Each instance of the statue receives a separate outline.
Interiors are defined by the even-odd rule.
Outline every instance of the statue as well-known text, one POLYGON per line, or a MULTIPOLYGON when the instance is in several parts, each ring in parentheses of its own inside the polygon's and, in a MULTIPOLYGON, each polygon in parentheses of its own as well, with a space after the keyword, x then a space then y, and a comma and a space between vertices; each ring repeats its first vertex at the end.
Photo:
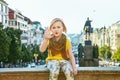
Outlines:
POLYGON ((79 67, 82 66, 84 66, 84 48, 81 43, 79 43, 78 48, 78 57, 79 63, 79 67))
POLYGON ((78 48, 78 59, 81 60, 79 59, 83 57, 83 50, 84 50, 82 45, 83 44, 79 43, 78 48))
POLYGON ((93 56, 94 58, 98 58, 99 54, 99 49, 97 44, 94 44, 93 47, 93 56))
POLYGON ((92 45, 92 41, 90 39, 90 34, 92 33, 91 22, 93 21, 89 20, 89 18, 88 16, 86 23, 85 21, 84 29, 86 38, 85 43, 85 45, 83 46, 80 44, 79 43, 78 50, 78 55, 79 63, 79 67, 87 67, 90 66, 88 67, 98 66, 99 65, 98 54, 98 46, 97 45, 93 46, 92 45))
POLYGON ((93 21, 89 20, 89 17, 87 17, 87 21, 86 21, 84 26, 84 30, 86 34, 86 39, 90 40, 91 27, 91 22, 93 21), (88 35, 88 36, 87 37, 87 35, 88 35))

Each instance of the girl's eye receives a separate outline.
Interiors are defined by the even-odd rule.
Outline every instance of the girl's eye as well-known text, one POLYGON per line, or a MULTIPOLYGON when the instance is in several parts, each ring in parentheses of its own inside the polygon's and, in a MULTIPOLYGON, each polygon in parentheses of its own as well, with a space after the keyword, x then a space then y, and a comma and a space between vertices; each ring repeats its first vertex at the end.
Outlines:
POLYGON ((55 27, 52 28, 55 29, 55 27))
POLYGON ((56 27, 52 27, 52 29, 60 28, 62 27, 58 26, 56 27))
POLYGON ((57 27, 60 28, 60 26, 57 27))

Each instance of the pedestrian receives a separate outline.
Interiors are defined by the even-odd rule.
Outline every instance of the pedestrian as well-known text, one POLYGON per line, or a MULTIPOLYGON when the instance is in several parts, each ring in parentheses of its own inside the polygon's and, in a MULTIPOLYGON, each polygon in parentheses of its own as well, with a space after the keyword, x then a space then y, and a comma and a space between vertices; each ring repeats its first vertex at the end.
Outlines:
POLYGON ((66 78, 66 80, 74 80, 74 76, 77 75, 77 71, 76 67, 75 60, 74 56, 72 52, 72 46, 69 39, 67 37, 65 33, 67 32, 66 26, 65 25, 63 21, 63 20, 60 19, 60 18, 57 18, 53 19, 48 29, 45 31, 43 43, 40 46, 40 52, 44 52, 47 48, 48 50, 48 56, 46 60, 47 68, 49 69, 50 73, 49 80, 57 80, 58 78, 59 72, 61 68, 64 73, 66 78))

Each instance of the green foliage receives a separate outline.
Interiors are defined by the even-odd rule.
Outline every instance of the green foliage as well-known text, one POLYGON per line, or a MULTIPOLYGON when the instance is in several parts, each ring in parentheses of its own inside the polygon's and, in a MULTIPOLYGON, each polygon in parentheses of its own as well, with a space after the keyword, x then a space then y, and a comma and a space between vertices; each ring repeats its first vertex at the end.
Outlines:
POLYGON ((18 61, 21 57, 21 42, 20 37, 22 33, 22 31, 18 29, 15 29, 7 27, 5 30, 8 36, 11 37, 12 41, 11 39, 10 49, 10 53, 8 57, 8 61, 14 64, 18 63, 17 62, 17 59, 18 61))
POLYGON ((35 57, 33 56, 35 52, 36 53, 38 54, 38 59, 42 59, 45 60, 47 56, 47 50, 43 53, 44 54, 40 53, 39 49, 39 45, 32 45, 32 44, 27 47, 23 44, 22 46, 21 43, 21 37, 22 31, 18 29, 15 29, 8 27, 4 29, 3 30, 3 26, 0 22, 0 61, 14 63, 12 64, 16 64, 18 60, 21 61, 22 59, 22 62, 28 62, 30 61, 35 57))
POLYGON ((120 61, 120 47, 118 47, 117 50, 112 57, 112 59, 116 61, 120 61))
POLYGON ((106 46, 102 46, 99 50, 99 56, 102 58, 106 59, 110 59, 112 55, 110 47, 109 47, 105 45, 106 46))
POLYGON ((7 62, 11 63, 16 64, 18 60, 21 61, 22 59, 22 62, 29 62, 35 57, 33 56, 35 52, 36 53, 38 54, 38 59, 40 59, 45 60, 47 56, 47 50, 43 53, 42 54, 39 50, 39 45, 32 45, 32 44, 27 47, 23 44, 22 46, 21 43, 21 37, 22 31, 18 29, 15 29, 8 27, 4 29, 3 30, 3 26, 0 22, 0 62, 3 61, 3 62, 7 62))
POLYGON ((28 44, 28 49, 32 52, 33 56, 34 54, 38 54, 38 59, 45 60, 47 58, 47 54, 48 54, 47 50, 43 53, 41 53, 39 49, 39 45, 34 44, 36 45, 31 44, 29 46, 28 44))
POLYGON ((107 59, 111 59, 112 55, 112 52, 108 51, 106 53, 107 59))
POLYGON ((29 49, 23 44, 22 47, 22 59, 21 57, 22 62, 28 62, 32 61, 33 55, 29 49))
POLYGON ((9 50, 9 46, 11 41, 11 39, 6 33, 3 28, 3 26, 1 22, 0 25, 0 61, 6 62, 7 61, 8 61, 9 50))
POLYGON ((48 50, 46 50, 46 51, 42 53, 40 52, 39 56, 38 57, 43 60, 45 60, 47 58, 48 54, 48 50))
POLYGON ((48 55, 47 49, 45 52, 41 53, 39 50, 39 45, 35 45, 37 44, 33 45, 32 44, 27 46, 29 46, 29 48, 33 54, 38 54, 38 59, 45 60, 47 57, 47 53, 48 55))

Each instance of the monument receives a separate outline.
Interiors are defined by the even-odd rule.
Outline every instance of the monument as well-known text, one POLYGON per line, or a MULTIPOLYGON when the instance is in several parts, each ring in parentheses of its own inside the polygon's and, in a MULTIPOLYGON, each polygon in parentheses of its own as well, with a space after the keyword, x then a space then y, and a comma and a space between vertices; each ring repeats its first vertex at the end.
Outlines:
POLYGON ((93 21, 88 19, 90 18, 88 16, 84 26, 85 37, 86 41, 85 39, 85 45, 91 45, 92 44, 90 38, 90 33, 92 33, 91 22, 93 21))
POLYGON ((87 41, 88 40, 90 40, 91 27, 91 22, 93 21, 88 19, 90 18, 88 16, 84 26, 84 29, 87 41))
POLYGON ((84 49, 81 43, 79 43, 78 48, 78 60, 80 60, 83 56, 83 54, 84 50, 83 52, 84 49))
POLYGON ((89 17, 88 17, 85 23, 84 28, 85 35, 85 39, 84 43, 85 41, 85 46, 81 46, 81 44, 78 45, 78 55, 79 63, 79 67, 86 67, 91 66, 91 67, 95 66, 99 66, 98 58, 98 54, 97 50, 98 52, 98 47, 96 46, 92 46, 92 41, 90 39, 91 36, 89 35, 92 33, 91 22, 93 21, 89 20, 89 17))

